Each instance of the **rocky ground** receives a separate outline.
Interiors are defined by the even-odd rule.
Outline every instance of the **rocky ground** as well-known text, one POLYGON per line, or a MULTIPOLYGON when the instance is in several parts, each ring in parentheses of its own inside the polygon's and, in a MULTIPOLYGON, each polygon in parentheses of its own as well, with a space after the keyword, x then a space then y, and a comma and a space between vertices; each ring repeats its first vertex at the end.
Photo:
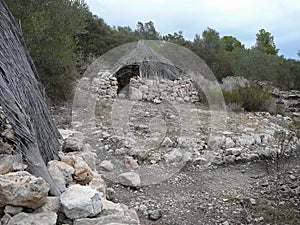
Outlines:
POLYGON ((112 185, 116 191, 116 201, 122 201, 138 210, 140 219, 142 224, 170 224, 174 225, 185 224, 299 224, 299 163, 295 161, 291 164, 287 174, 283 174, 279 182, 271 166, 264 161, 250 163, 222 166, 205 170, 201 170, 196 166, 192 164, 188 164, 177 174, 168 180, 156 185, 144 187, 138 190, 131 190, 119 185, 112 185))
MULTIPOLYGON (((249 224, 299 224, 300 184, 299 140, 290 128, 293 124, 291 117, 273 116, 267 113, 237 113, 229 112, 226 116, 226 126, 210 122, 211 113, 205 106, 192 104, 170 104, 142 102, 132 102, 124 99, 115 101, 111 100, 98 102, 95 113, 96 125, 89 132, 83 131, 83 140, 93 148, 98 156, 97 170, 102 174, 108 186, 115 190, 114 202, 124 203, 138 212, 141 224, 249 224), (121 115, 125 113, 124 108, 132 106, 127 118, 123 122, 121 115), (112 112, 116 101, 124 110, 112 112), (125 180, 121 178, 125 174, 125 180)), ((70 120, 60 121, 62 128, 68 128, 70 120)))
POLYGON ((84 78, 73 103, 52 109, 52 115, 63 137, 59 160, 50 161, 47 165, 49 172, 60 189, 65 191, 58 197, 49 196, 49 186, 44 179, 35 177, 26 171, 26 166, 18 153, 14 151, 14 133, 4 114, 0 109, 1 126, 0 133, 0 225, 20 224, 42 224, 46 225, 63 224, 75 225, 106 224, 180 225, 209 224, 300 224, 299 208, 300 200, 300 151, 298 102, 299 92, 292 96, 292 101, 288 100, 291 95, 286 93, 288 97, 284 101, 289 111, 283 116, 262 112, 251 113, 214 110, 214 107, 199 103, 189 80, 157 83, 159 89, 143 81, 139 81, 140 86, 129 87, 126 92, 117 94, 117 83, 115 78, 109 77, 102 79, 92 79, 84 78), (169 96, 166 101, 163 96, 169 96))
MULTIPOLYGON (((89 77, 85 77, 80 80, 73 103, 52 110, 53 117, 63 137, 59 154, 61 160, 54 160, 47 163, 49 174, 62 192, 61 196, 49 196, 50 186, 42 177, 35 177, 27 171, 28 168, 18 150, 13 128, 7 119, 4 111, 0 108, 0 225, 14 225, 33 224, 52 225, 56 224, 83 225, 97 224, 102 225, 120 224, 124 225, 145 224, 183 225, 208 224, 300 224, 300 172, 299 105, 300 91, 284 91, 273 89, 272 94, 285 112, 280 115, 272 115, 266 112, 249 113, 245 112, 236 113, 218 109, 225 109, 217 83, 203 79, 199 82, 204 86, 207 101, 212 105, 200 104, 204 97, 195 88, 191 79, 183 77, 177 80, 147 80, 132 78, 128 86, 121 91, 117 78, 111 76, 105 71, 100 71, 89 77)), ((229 80, 230 87, 233 82, 229 80)))

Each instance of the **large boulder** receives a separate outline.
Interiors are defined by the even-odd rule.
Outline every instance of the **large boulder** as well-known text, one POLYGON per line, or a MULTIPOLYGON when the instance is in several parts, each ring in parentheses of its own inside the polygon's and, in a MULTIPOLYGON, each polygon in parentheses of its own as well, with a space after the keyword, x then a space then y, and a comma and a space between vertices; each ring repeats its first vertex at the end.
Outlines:
POLYGON ((94 189, 89 186, 74 185, 70 187, 60 196, 60 201, 62 208, 62 210, 69 219, 75 219, 95 216, 101 212, 103 207, 103 205, 98 192, 94 189))
POLYGON ((0 175, 0 208, 8 204, 16 206, 22 206, 34 209, 42 206, 47 202, 47 198, 48 192, 50 188, 49 184, 42 178, 38 178, 32 175, 25 171, 16 172, 0 175))

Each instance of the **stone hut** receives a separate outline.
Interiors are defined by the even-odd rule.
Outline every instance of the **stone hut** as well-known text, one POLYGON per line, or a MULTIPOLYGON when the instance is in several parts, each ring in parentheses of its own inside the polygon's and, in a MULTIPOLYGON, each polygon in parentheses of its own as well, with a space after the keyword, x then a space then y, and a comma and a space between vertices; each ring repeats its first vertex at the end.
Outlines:
POLYGON ((199 97, 203 99, 212 88, 218 93, 218 83, 208 66, 198 57, 188 49, 166 41, 159 41, 141 40, 141 41, 129 43, 116 48, 110 51, 99 58, 88 68, 84 75, 84 79, 87 78, 97 90, 95 90, 101 97, 112 98, 118 96, 123 97, 124 95, 135 100, 146 100, 158 102, 162 98, 172 101, 192 103, 199 101, 199 97))

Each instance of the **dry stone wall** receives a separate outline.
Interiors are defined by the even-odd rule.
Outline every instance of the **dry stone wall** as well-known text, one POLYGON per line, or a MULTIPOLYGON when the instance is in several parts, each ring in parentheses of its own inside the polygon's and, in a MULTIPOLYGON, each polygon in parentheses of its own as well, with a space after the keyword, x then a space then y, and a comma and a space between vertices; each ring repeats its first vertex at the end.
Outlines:
POLYGON ((159 104, 163 100, 172 102, 185 103, 192 103, 199 102, 199 97, 198 92, 193 85, 191 79, 187 78, 183 78, 179 80, 153 79, 139 79, 131 78, 129 85, 121 89, 118 94, 118 83, 117 78, 113 77, 106 77, 100 78, 98 77, 93 79, 93 83, 95 90, 98 94, 100 99, 109 99, 118 97, 123 98, 128 98, 132 100, 137 100, 153 102, 159 104))

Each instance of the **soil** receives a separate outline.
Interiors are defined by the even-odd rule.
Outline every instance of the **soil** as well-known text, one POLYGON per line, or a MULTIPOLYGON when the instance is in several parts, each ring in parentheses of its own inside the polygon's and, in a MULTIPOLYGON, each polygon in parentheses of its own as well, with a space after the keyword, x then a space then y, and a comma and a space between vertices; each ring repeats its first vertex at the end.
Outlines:
POLYGON ((300 224, 300 216, 299 211, 300 201, 300 197, 284 191, 282 187, 288 183, 292 173, 296 178, 299 186, 299 157, 296 157, 281 165, 289 166, 283 169, 280 181, 276 181, 277 175, 276 164, 268 161, 269 160, 242 164, 237 164, 217 167, 209 169, 203 171, 196 166, 190 163, 185 166, 179 173, 167 180, 157 185, 143 187, 138 190, 132 190, 116 184, 112 185, 116 192, 115 201, 122 202, 136 208, 139 214, 141 224, 150 225, 167 225, 222 224, 300 224), (161 218, 152 218, 152 214, 161 214, 161 218), (277 182, 279 187, 277 191, 276 187, 277 182))

